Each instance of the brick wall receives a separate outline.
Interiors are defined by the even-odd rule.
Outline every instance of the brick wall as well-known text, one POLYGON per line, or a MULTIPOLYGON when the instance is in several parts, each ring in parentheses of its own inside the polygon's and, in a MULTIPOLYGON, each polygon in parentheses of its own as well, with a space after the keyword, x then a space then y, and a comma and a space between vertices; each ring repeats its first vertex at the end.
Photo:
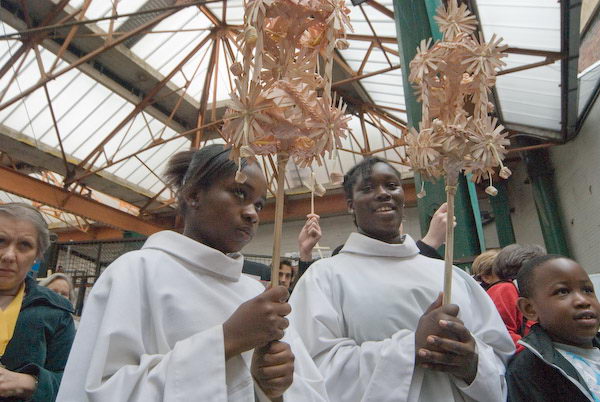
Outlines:
POLYGON ((594 19, 591 23, 580 44, 579 67, 579 73, 591 65, 600 59, 600 12, 596 12, 594 19))

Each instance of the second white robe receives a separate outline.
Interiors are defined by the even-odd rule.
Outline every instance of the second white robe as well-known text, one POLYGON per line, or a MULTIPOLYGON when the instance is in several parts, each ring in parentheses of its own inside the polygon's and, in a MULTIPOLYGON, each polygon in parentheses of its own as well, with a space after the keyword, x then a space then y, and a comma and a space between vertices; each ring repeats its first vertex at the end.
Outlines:
POLYGON ((479 358, 477 376, 470 386, 449 374, 415 367, 415 331, 420 318, 442 290, 444 262, 419 255, 414 241, 407 235, 404 244, 388 244, 357 233, 352 233, 341 252, 335 257, 322 259, 312 264, 296 286, 290 301, 292 308, 291 321, 301 335, 307 348, 324 377, 331 400, 344 402, 363 401, 381 402, 390 401, 506 401, 505 363, 514 350, 514 346, 492 301, 479 285, 461 269, 454 268, 452 302, 460 307, 459 317, 475 338, 479 358))

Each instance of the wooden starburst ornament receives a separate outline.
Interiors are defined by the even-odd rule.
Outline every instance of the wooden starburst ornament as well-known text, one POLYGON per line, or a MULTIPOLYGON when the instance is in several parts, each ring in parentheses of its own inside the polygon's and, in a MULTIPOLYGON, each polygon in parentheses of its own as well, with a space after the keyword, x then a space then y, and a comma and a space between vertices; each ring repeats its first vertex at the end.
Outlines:
MULTIPOLYGON (((348 124, 350 117, 345 114, 346 108, 341 99, 337 100, 331 95, 333 55, 336 48, 347 48, 346 31, 352 29, 343 0, 249 0, 244 3, 244 28, 237 38, 243 61, 231 65, 231 73, 236 76, 236 91, 231 96, 231 102, 224 118, 223 137, 233 149, 231 157, 238 158, 243 156, 252 159, 259 155, 277 155, 277 182, 274 245, 272 267, 272 285, 277 285, 280 254, 280 245, 283 216, 283 193, 285 170, 288 159, 292 158, 298 166, 308 167, 315 161, 320 164, 327 153, 330 158, 337 156, 337 149, 349 130, 348 124), (324 59, 322 75, 319 70, 319 55, 324 59)), ((242 181, 246 178, 240 170, 236 175, 236 180, 242 181)))
MULTIPOLYGON (((425 179, 436 179, 445 176, 449 221, 454 219, 454 199, 459 173, 463 171, 471 174, 475 181, 489 179, 490 183, 486 190, 487 194, 494 195, 498 192, 493 186, 492 177, 498 167, 500 178, 508 178, 512 172, 502 163, 509 141, 502 125, 497 124, 497 119, 488 116, 494 109, 488 97, 498 69, 506 64, 501 59, 507 56, 504 52, 508 46, 501 44, 502 39, 493 35, 489 42, 483 41, 482 35, 476 35, 476 18, 470 12, 465 4, 458 6, 456 0, 449 0, 447 7, 440 7, 435 18, 444 39, 431 44, 431 39, 422 41, 410 66, 411 72, 409 78, 422 105, 422 120, 419 130, 412 128, 407 135, 407 154, 413 169, 423 175, 425 179)), ((448 225, 446 235, 444 293, 444 303, 450 303, 451 293, 453 250, 453 225, 448 225)), ((423 189, 418 194, 419 198, 425 195, 423 189)))

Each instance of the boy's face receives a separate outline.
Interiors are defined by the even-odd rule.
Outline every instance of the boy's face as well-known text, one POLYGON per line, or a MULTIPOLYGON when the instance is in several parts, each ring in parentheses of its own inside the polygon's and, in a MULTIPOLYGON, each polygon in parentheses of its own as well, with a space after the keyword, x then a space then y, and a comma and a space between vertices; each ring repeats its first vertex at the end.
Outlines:
POLYGON ((546 330, 554 341, 579 347, 588 348, 592 347, 592 341, 598 331, 600 324, 600 305, 595 295, 593 285, 588 276, 581 266, 574 261, 564 258, 559 258, 548 261, 535 269, 532 280, 535 282, 533 294, 520 305, 526 317, 539 322, 542 327, 546 330))
POLYGON ((292 276, 293 271, 291 266, 286 264, 282 264, 280 265, 279 274, 279 285, 283 286, 288 289, 290 288, 292 276))

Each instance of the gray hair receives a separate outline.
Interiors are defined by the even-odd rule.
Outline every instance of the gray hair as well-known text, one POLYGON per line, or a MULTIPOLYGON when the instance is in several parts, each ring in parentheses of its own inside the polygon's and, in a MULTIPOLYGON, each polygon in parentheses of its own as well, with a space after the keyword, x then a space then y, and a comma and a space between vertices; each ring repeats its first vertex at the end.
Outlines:
POLYGON ((70 288, 69 293, 69 300, 72 302, 74 299, 74 286, 72 281, 68 275, 61 273, 55 273, 41 280, 38 284, 40 286, 47 287, 56 280, 63 280, 67 282, 70 288))
POLYGON ((7 203, 5 204, 0 204, 0 214, 6 215, 14 219, 28 221, 35 227, 37 234, 38 258, 41 258, 50 245, 50 233, 48 229, 48 226, 41 213, 33 206, 23 203, 7 203))
POLYGON ((533 258, 546 255, 546 251, 542 246, 534 244, 521 245, 519 244, 512 244, 505 247, 499 252, 494 261, 493 272, 501 280, 515 280, 519 271, 523 265, 533 258))

